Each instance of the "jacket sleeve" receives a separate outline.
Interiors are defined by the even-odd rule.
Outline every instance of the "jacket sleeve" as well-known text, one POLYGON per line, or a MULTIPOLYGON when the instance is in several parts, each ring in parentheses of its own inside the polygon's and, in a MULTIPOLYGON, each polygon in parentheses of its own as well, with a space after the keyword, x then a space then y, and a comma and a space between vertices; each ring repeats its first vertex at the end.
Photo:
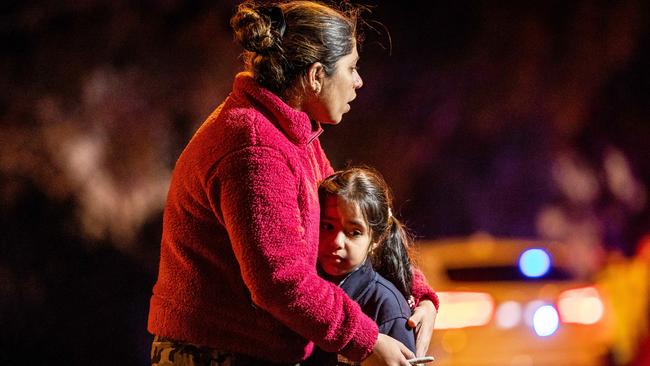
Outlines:
POLYGON ((317 242, 309 243, 304 239, 305 231, 299 206, 299 184, 290 165, 282 154, 274 149, 256 146, 232 153, 221 161, 217 168, 218 182, 211 183, 220 187, 210 189, 213 207, 218 205, 245 283, 249 290, 254 303, 294 331, 329 352, 338 352, 355 361, 362 360, 370 354, 378 335, 377 325, 361 311, 360 307, 335 285, 319 277, 316 270, 317 242))
POLYGON ((416 352, 415 339, 415 335, 414 330, 408 327, 407 322, 408 319, 404 317, 398 317, 380 324, 379 325, 379 332, 390 336, 395 339, 401 342, 414 353, 416 352))
POLYGON ((414 297, 416 306, 421 300, 431 300, 435 307, 437 311, 439 307, 439 300, 437 295, 434 290, 430 288, 423 273, 416 267, 412 267, 413 280, 412 283, 412 296, 414 297))

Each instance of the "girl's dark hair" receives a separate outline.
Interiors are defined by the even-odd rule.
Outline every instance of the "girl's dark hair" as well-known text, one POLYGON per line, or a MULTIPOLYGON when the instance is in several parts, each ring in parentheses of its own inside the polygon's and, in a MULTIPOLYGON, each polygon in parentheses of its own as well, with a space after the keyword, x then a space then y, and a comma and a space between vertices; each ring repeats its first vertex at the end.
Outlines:
POLYGON ((329 194, 340 198, 358 205, 371 231, 372 241, 378 244, 369 254, 373 267, 376 271, 396 286, 399 291, 408 299, 411 293, 412 277, 412 264, 409 252, 412 240, 406 229, 394 216, 392 208, 392 194, 387 184, 383 178, 376 170, 366 167, 352 167, 335 173, 324 180, 319 187, 319 198, 322 203, 329 194))
POLYGON ((317 2, 309 1, 292 1, 274 4, 270 2, 260 3, 253 1, 247 1, 238 6, 237 13, 229 20, 236 40, 245 48, 243 55, 247 70, 252 72, 255 79, 259 84, 280 96, 284 96, 286 92, 300 76, 305 75, 309 67, 316 62, 322 63, 326 75, 334 74, 336 61, 351 53, 357 39, 356 25, 360 7, 346 10, 337 10, 317 2))

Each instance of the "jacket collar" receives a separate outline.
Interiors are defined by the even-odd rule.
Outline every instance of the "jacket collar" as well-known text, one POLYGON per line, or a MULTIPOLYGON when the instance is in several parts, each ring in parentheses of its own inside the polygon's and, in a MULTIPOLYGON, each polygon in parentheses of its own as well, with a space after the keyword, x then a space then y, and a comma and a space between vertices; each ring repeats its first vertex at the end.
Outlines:
POLYGON ((305 112, 299 111, 289 106, 276 95, 270 91, 258 85, 250 72, 242 72, 236 75, 233 87, 234 94, 245 98, 250 101, 253 106, 257 108, 279 127, 289 139, 298 144, 309 144, 324 131, 318 122, 314 123, 315 129, 312 128, 312 123, 308 116, 305 112))
POLYGON ((370 260, 366 260, 361 266, 352 272, 343 280, 338 285, 355 301, 360 299, 363 294, 368 290, 368 285, 375 279, 376 273, 372 267, 370 260))

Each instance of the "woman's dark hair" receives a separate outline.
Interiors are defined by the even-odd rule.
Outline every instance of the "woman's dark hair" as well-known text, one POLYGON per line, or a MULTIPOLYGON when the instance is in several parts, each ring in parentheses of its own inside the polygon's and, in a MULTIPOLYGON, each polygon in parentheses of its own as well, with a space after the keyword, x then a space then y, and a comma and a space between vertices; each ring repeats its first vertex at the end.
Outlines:
POLYGON ((309 1, 291 1, 283 3, 258 3, 254 1, 247 1, 239 5, 237 12, 231 19, 230 23, 236 39, 245 49, 243 56, 247 70, 252 72, 255 79, 259 84, 280 96, 284 95, 298 77, 305 75, 309 67, 316 62, 322 63, 326 75, 331 75, 335 70, 335 64, 341 58, 351 53, 357 39, 356 27, 359 8, 351 8, 347 10, 337 10, 317 2, 309 1))
POLYGON ((322 203, 328 195, 339 197, 347 201, 358 205, 370 229, 373 242, 377 243, 377 247, 369 252, 369 257, 375 270, 396 286, 399 291, 408 299, 411 293, 412 277, 412 263, 409 252, 412 240, 405 228, 394 216, 392 212, 392 194, 387 184, 383 178, 376 170, 366 167, 352 167, 335 173, 324 180, 319 187, 319 198, 322 203))

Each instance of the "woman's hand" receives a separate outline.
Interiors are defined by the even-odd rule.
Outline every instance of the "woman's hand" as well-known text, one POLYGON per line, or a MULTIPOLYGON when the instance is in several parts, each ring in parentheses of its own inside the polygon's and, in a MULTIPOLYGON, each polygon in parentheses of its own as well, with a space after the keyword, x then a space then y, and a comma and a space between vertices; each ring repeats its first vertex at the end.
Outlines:
POLYGON ((417 357, 425 356, 429 346, 437 314, 437 311, 431 300, 421 300, 411 316, 408 320, 409 327, 414 328, 416 333, 416 351, 417 357))
POLYGON ((362 362, 362 365, 367 366, 383 365, 394 366, 411 366, 407 360, 416 356, 403 344, 389 336, 380 333, 376 342, 373 348, 372 354, 367 359, 362 362))

